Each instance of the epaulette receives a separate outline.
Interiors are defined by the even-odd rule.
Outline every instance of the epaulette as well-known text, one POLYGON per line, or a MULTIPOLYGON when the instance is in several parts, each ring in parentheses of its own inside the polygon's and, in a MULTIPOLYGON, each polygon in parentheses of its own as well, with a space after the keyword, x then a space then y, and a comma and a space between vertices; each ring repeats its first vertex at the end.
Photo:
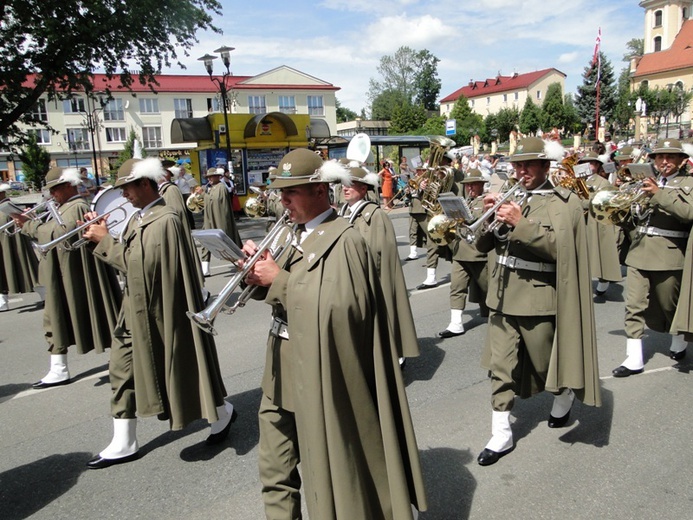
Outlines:
POLYGON ((553 190, 556 194, 560 196, 563 200, 568 200, 568 199, 573 192, 568 188, 559 185, 554 187, 553 190))

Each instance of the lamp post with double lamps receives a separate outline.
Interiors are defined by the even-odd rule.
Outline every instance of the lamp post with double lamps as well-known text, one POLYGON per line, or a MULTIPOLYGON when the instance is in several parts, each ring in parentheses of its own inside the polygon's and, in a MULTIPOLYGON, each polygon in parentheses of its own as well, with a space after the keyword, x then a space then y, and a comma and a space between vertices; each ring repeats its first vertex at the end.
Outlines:
POLYGON ((229 109, 228 104, 229 78, 232 74, 230 70, 230 52, 235 49, 232 47, 222 46, 213 52, 220 54, 221 59, 225 69, 221 76, 213 76, 213 61, 218 57, 208 54, 198 58, 198 61, 202 61, 209 76, 211 81, 216 84, 220 92, 224 117, 224 122, 226 130, 226 136, 225 140, 227 156, 227 161, 229 172, 233 173, 233 165, 231 151, 231 145, 229 136, 228 111, 229 109))

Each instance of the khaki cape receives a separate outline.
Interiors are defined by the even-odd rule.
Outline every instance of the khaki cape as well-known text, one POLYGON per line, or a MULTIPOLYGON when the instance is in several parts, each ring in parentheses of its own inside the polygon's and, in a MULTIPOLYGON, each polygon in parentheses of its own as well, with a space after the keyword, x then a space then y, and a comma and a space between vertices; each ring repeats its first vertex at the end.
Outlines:
POLYGON ((339 519, 412 519, 411 503, 419 510, 425 510, 426 506, 418 451, 401 372, 374 263, 360 234, 334 212, 302 243, 303 257, 289 272, 282 271, 269 289, 266 302, 276 305, 282 304, 287 313, 291 357, 282 357, 283 366, 273 369, 292 390, 306 501, 310 517, 322 520, 339 519))
POLYGON ((202 310, 202 293, 189 241, 182 240, 182 223, 175 213, 160 200, 140 219, 132 218, 123 233, 121 244, 108 236, 97 245, 93 254, 126 274, 127 281, 122 306, 114 335, 122 337, 132 336, 133 366, 137 411, 139 416, 163 415, 169 418, 171 429, 178 430, 194 420, 204 418, 211 422, 218 420, 216 407, 221 405, 226 394, 221 375, 213 337, 192 325, 185 312, 202 310))
MULTIPOLYGON (((29 237, 21 233, 10 236, 4 232, 0 232, 0 293, 20 294, 32 292, 38 283, 38 259, 33 251, 29 237)), ((0 212, 0 226, 6 224, 11 218, 0 212)))
POLYGON ((205 202, 204 213, 203 229, 221 229, 240 247, 242 247, 240 236, 235 221, 231 207, 231 196, 223 182, 221 182, 211 188, 204 198, 205 202))

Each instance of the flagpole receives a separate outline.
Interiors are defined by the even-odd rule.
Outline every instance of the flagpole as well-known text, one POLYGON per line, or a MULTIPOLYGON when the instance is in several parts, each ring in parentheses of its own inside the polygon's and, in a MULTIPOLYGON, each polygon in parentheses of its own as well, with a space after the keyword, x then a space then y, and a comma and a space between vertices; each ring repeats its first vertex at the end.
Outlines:
POLYGON ((596 107, 595 136, 595 140, 598 140, 600 124, 600 92, 601 60, 600 48, 601 40, 601 26, 598 30, 598 35, 596 39, 595 52, 593 59, 593 66, 596 59, 597 64, 596 89, 596 107))

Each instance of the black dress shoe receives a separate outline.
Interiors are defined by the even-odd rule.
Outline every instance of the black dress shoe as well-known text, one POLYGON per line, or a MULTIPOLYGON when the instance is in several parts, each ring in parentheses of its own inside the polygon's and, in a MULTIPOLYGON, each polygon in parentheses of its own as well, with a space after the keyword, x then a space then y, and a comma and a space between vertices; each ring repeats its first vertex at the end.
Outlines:
POLYGON ((626 377, 633 375, 642 373, 645 369, 643 368, 635 370, 631 370, 624 366, 620 366, 612 371, 613 376, 621 378, 626 377))
POLYGON ((98 455, 92 459, 87 463, 87 469, 104 469, 114 465, 122 464, 130 462, 136 460, 140 458, 139 451, 132 454, 124 457, 113 459, 109 459, 102 457, 98 455))
POLYGON ((498 452, 485 448, 479 455, 477 459, 478 464, 482 466, 486 466, 494 464, 501 458, 514 450, 514 445, 512 447, 502 452, 498 452))
POLYGON ((415 288, 418 290, 423 290, 437 287, 440 284, 436 283, 431 285, 425 284, 421 284, 415 288))
POLYGON ((447 329, 443 331, 438 333, 438 335, 442 338, 450 338, 462 335, 466 332, 465 331, 459 332, 453 332, 447 329))
POLYGON ((235 421, 238 415, 235 409, 232 412, 231 418, 227 425, 225 426, 223 430, 219 432, 214 434, 210 434, 205 441, 205 445, 215 445, 220 443, 225 440, 229 433, 231 426, 235 421))
POLYGON ((51 383, 44 383, 43 381, 39 381, 33 384, 32 383, 32 388, 35 389, 43 389, 60 386, 66 385, 70 383, 72 379, 68 379, 63 381, 51 383))
POLYGON ((684 349, 683 351, 677 352, 670 351, 669 353, 669 357, 674 360, 678 361, 683 359, 686 355, 686 350, 684 349))
POLYGON ((547 423, 549 428, 561 428, 565 426, 569 420, 570 416, 570 409, 563 417, 557 418, 550 414, 550 416, 547 423))

